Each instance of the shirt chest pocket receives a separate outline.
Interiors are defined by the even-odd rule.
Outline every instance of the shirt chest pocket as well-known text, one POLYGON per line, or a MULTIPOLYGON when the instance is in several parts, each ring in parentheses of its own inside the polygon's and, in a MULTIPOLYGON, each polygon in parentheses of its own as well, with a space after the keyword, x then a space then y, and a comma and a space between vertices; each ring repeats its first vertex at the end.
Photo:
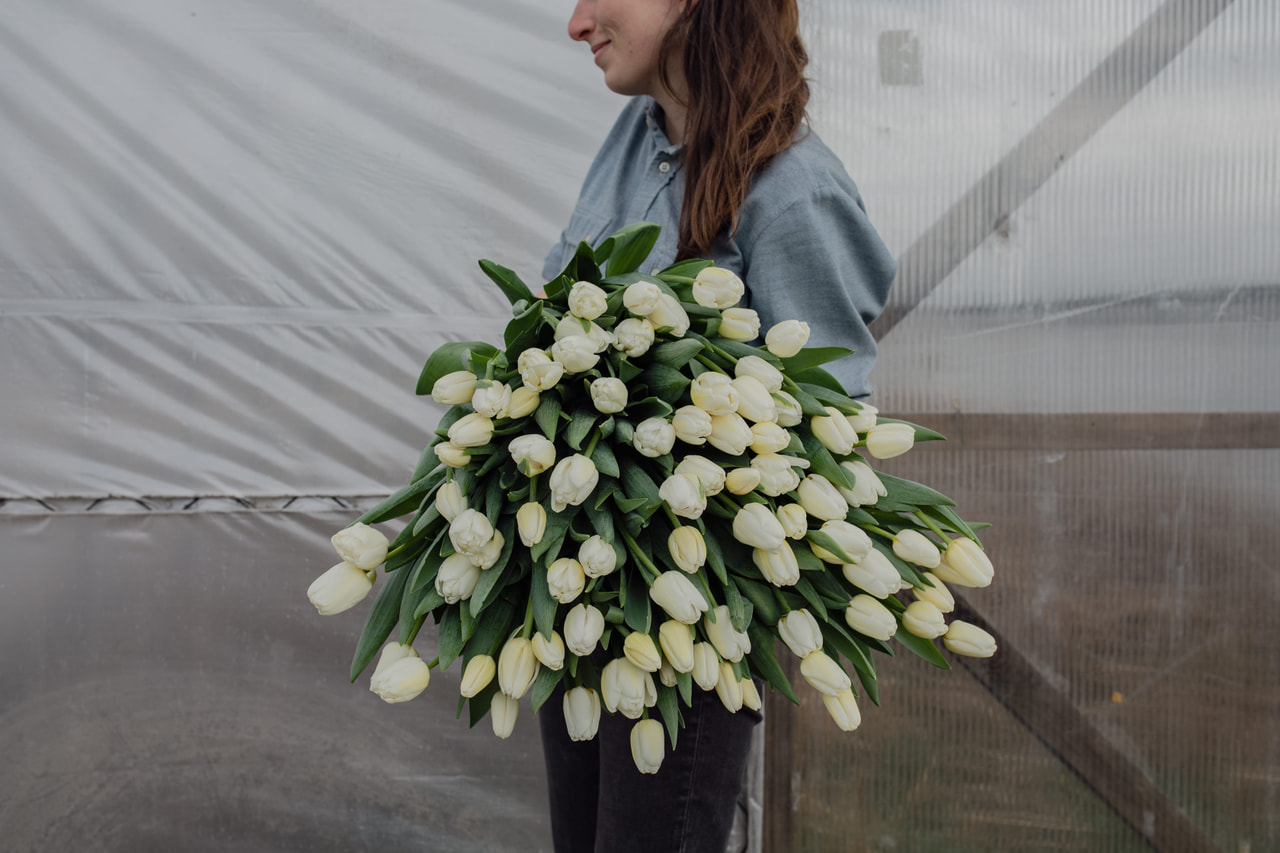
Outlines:
POLYGON ((580 242, 585 242, 596 247, 611 233, 612 217, 601 215, 590 209, 585 209, 580 206, 571 216, 567 227, 562 233, 560 241, 547 256, 543 270, 544 277, 549 280, 558 275, 564 268, 575 253, 580 242))

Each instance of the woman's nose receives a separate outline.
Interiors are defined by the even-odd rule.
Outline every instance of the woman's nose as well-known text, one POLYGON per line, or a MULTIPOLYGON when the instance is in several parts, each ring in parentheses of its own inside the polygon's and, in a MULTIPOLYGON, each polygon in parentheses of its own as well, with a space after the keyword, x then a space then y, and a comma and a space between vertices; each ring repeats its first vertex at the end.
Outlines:
POLYGON ((572 40, 586 41, 594 27, 594 0, 578 0, 568 24, 568 34, 572 40))

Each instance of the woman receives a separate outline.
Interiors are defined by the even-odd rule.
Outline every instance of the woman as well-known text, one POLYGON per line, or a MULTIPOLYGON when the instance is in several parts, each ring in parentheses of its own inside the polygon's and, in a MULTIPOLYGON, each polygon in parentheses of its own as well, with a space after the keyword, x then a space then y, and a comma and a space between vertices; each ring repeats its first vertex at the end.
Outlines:
MULTIPOLYGON (((808 90, 803 73, 808 58, 799 35, 796 0, 579 0, 569 23, 569 36, 588 45, 612 92, 632 96, 588 171, 579 200, 560 242, 548 255, 543 275, 549 279, 564 267, 580 241, 594 243, 625 224, 646 219, 664 228, 648 262, 658 269, 684 257, 707 257, 741 275, 748 289, 743 305, 757 311, 764 329, 783 319, 802 319, 811 326, 810 346, 850 346, 856 354, 829 366, 853 396, 866 396, 876 346, 866 327, 883 309, 896 265, 867 219, 858 191, 839 161, 803 123, 808 90)), ((752 730, 760 716, 748 710, 730 715, 714 695, 697 690, 676 750, 665 758, 657 775, 640 775, 631 760, 628 724, 605 715, 595 741, 570 742, 560 713, 539 713, 550 782, 553 831, 557 851, 721 851, 725 848, 752 730)))

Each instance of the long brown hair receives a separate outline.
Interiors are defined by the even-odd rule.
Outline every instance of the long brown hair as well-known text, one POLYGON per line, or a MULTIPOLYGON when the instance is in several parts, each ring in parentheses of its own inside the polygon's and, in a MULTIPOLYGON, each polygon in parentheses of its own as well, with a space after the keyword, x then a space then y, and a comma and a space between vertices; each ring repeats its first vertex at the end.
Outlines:
POLYGON ((810 90, 803 73, 809 59, 799 34, 797 0, 686 0, 681 16, 665 36, 657 57, 663 86, 672 91, 668 73, 677 51, 682 51, 682 66, 687 87, 684 159, 685 185, 680 221, 678 257, 708 256, 715 238, 724 226, 736 232, 739 214, 752 178, 777 154, 791 145, 804 118, 810 90))

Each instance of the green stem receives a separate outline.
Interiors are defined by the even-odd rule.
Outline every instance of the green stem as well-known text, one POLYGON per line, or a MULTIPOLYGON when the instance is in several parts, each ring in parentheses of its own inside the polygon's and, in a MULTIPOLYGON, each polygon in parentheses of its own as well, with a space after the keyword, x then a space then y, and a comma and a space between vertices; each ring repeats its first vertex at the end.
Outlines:
POLYGON ((636 541, 627 530, 621 529, 621 535, 627 548, 632 554, 645 577, 646 582, 650 585, 661 575, 661 571, 642 550, 636 541))
POLYGON ((669 283, 674 283, 687 284, 691 285, 695 282, 695 278, 669 274, 657 276, 662 280, 669 283))
POLYGON ((601 437, 601 432, 599 428, 597 428, 593 431, 593 435, 583 453, 589 460, 597 444, 601 437))
POLYGON ((525 639, 529 639, 532 634, 532 629, 534 620, 533 609, 533 598, 532 593, 527 601, 525 618, 521 632, 521 636, 525 639))
POLYGON ((429 670, 437 667, 441 663, 438 656, 427 663, 429 670))
POLYGON ((412 645, 425 621, 427 614, 424 614, 416 619, 413 627, 408 636, 406 645, 412 645))
POLYGON ((858 525, 864 530, 881 536, 891 541, 895 538, 895 534, 877 526, 866 524, 864 525, 858 525))
POLYGON ((726 373, 723 369, 711 359, 707 356, 700 353, 696 356, 696 360, 698 361, 708 368, 719 373, 726 373))
POLYGON ((932 519, 918 511, 912 513, 912 515, 928 527, 947 543, 952 541, 932 519))

